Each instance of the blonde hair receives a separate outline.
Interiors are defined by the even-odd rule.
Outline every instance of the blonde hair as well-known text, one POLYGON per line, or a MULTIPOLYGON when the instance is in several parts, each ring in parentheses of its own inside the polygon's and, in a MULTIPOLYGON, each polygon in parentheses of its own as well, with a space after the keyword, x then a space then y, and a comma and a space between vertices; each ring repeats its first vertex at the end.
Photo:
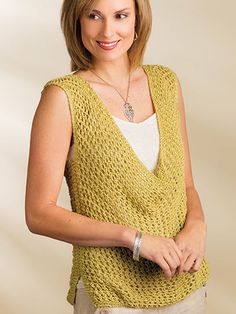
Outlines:
MULTIPOLYGON (((79 18, 81 14, 91 9, 96 0, 64 0, 61 10, 61 26, 65 39, 67 49, 71 59, 71 71, 82 70, 86 70, 90 68, 92 64, 92 57, 90 52, 84 47, 81 37, 81 31, 79 18)), ((147 42, 151 33, 152 21, 152 14, 149 0, 134 0, 135 4, 136 23, 135 30, 138 36, 137 38, 127 52, 130 62, 131 69, 136 69, 140 65, 142 65, 147 42)))

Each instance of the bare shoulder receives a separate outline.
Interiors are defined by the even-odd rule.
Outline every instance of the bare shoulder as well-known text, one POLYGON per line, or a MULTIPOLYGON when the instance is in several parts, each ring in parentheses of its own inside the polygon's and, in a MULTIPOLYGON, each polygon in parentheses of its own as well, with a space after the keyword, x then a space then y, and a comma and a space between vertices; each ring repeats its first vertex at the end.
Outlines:
POLYGON ((69 109, 68 98, 65 91, 61 87, 57 85, 52 84, 47 86, 42 91, 40 100, 35 113, 36 116, 39 112, 43 113, 43 112, 48 114, 46 115, 53 117, 55 113, 55 118, 60 119, 65 122, 70 120, 70 113, 69 109))
MULTIPOLYGON (((31 135, 32 137, 32 144, 38 154, 41 149, 41 153, 47 155, 47 154, 55 152, 56 150, 61 151, 63 157, 65 156, 68 149, 68 142, 69 144, 71 139, 72 133, 72 126, 70 113, 67 96, 63 89, 58 86, 54 85, 49 85, 43 89, 40 100, 37 106, 33 119, 31 135), (37 145, 33 144, 37 143, 37 145)), ((55 155, 52 159, 55 159, 55 155)))
POLYGON ((65 91, 59 86, 55 84, 52 84, 45 86, 41 94, 41 97, 40 102, 44 102, 57 103, 67 103, 67 97, 65 91))

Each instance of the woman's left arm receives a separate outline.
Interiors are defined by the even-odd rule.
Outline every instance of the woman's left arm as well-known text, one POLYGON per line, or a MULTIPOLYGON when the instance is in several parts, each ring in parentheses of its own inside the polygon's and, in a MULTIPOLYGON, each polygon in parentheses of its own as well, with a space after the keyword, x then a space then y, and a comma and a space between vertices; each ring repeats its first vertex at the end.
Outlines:
POLYGON ((185 158, 184 166, 185 176, 186 193, 187 197, 187 215, 184 227, 177 235, 175 238, 175 242, 183 253, 183 259, 181 264, 178 268, 179 273, 186 272, 194 272, 199 269, 204 257, 205 251, 205 247, 207 227, 205 221, 205 219, 200 200, 197 190, 195 188, 192 174, 191 163, 187 131, 185 114, 184 103, 181 86, 178 78, 178 90, 179 108, 181 119, 181 131, 182 139, 184 144, 185 158))

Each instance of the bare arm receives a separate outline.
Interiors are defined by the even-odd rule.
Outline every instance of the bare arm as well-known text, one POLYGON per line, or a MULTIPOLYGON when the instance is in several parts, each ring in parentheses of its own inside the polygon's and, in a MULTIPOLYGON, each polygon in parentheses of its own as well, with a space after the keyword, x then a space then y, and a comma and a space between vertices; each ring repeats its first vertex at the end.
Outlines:
POLYGON ((25 199, 25 212, 26 224, 31 232, 81 246, 93 246, 104 247, 121 246, 131 249, 134 241, 136 230, 114 223, 101 221, 78 214, 57 205, 57 200, 64 174, 64 168, 70 144, 72 132, 72 127, 70 113, 67 98, 63 90, 56 86, 48 86, 43 92, 38 106, 33 119, 31 133, 25 199))

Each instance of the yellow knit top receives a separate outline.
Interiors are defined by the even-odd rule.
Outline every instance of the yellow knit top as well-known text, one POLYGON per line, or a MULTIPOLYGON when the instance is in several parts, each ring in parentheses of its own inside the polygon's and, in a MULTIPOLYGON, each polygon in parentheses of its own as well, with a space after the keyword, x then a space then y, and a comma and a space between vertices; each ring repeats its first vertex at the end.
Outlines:
MULTIPOLYGON (((67 160, 64 174, 68 187, 72 210, 83 215, 102 221, 111 222, 131 227, 151 235, 167 237, 175 237, 184 226, 187 211, 184 175, 184 148, 180 131, 180 116, 178 106, 178 92, 177 77, 174 71, 164 65, 142 65, 147 76, 151 95, 158 120, 160 136, 160 147, 159 158, 154 172, 149 171, 144 164, 137 156, 129 143, 119 128, 101 99, 87 81, 72 73, 49 81, 43 86, 56 85, 62 88, 67 95, 72 121, 74 144, 74 160, 67 160)), ((67 300, 70 304, 74 305, 78 280, 82 277, 85 289, 96 307, 157 307, 173 304, 184 298, 208 281, 209 273, 209 263, 204 259, 199 270, 194 273, 175 274, 169 282, 164 276, 163 272, 158 264, 141 257, 139 261, 133 260, 132 253, 128 248, 120 247, 82 247, 78 245, 73 245, 73 256, 69 290, 67 296, 67 300)))

